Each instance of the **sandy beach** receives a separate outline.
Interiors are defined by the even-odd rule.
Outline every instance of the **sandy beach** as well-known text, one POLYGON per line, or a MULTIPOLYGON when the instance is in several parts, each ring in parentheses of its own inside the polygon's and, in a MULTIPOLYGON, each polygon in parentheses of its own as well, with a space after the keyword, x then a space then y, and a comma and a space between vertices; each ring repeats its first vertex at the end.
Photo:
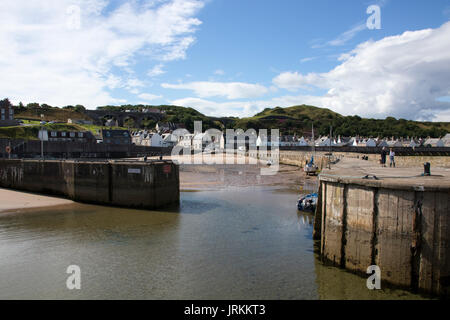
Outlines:
POLYGON ((23 192, 0 188, 0 213, 12 210, 55 206, 69 204, 75 203, 73 201, 61 198, 54 197, 35 194, 31 193, 23 192))

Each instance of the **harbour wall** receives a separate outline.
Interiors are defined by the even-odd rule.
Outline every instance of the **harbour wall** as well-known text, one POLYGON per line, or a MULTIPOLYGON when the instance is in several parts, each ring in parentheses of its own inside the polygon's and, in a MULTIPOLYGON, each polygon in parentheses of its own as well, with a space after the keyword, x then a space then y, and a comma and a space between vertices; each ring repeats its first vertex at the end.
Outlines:
MULTIPOLYGON (((346 158, 355 159, 362 159, 363 156, 367 156, 369 161, 374 162, 378 164, 380 159, 380 154, 365 154, 353 152, 332 152, 331 159, 328 155, 328 152, 322 151, 317 151, 314 153, 309 151, 279 150, 279 162, 282 164, 292 165, 304 167, 305 163, 310 160, 314 154, 316 164, 321 170, 327 167, 330 160, 333 162, 346 158)), ((396 167, 423 167, 424 162, 430 162, 431 168, 438 167, 450 168, 450 156, 429 154, 424 156, 421 152, 414 155, 397 155, 395 158, 396 167)), ((268 159, 272 156, 269 150, 266 157, 261 157, 259 154, 258 158, 263 159, 268 159)), ((257 153, 255 152, 249 152, 249 157, 257 157, 257 153)), ((389 164, 389 157, 387 157, 387 164, 389 164)))
POLYGON ((319 179, 319 198, 314 227, 314 238, 320 240, 320 253, 323 260, 357 273, 366 273, 367 268, 372 265, 377 265, 381 271, 381 281, 425 293, 449 296, 450 286, 450 183, 403 183, 378 180, 365 180, 336 175, 320 174, 319 179))
MULTIPOLYGON (((171 154, 172 148, 164 147, 139 146, 131 144, 118 144, 96 143, 68 142, 44 141, 42 145, 45 158, 50 159, 54 158, 61 159, 72 159, 76 158, 93 159, 110 159, 127 158, 149 156, 167 156, 171 154)), ((10 158, 6 151, 7 146, 11 146, 11 158, 38 158, 41 154, 41 141, 37 140, 4 139, 0 139, 0 158, 10 158)))
POLYGON ((49 160, 44 161, 38 160, 0 160, 0 187, 66 197, 76 201, 106 205, 111 205, 137 208, 156 209, 167 205, 179 203, 179 167, 171 161, 136 162, 114 161, 71 161, 49 160))

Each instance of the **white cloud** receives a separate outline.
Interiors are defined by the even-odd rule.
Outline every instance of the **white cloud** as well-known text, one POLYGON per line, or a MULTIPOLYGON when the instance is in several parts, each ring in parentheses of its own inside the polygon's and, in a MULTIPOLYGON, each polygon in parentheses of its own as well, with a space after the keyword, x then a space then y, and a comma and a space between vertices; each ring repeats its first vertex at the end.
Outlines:
POLYGON ((127 83, 127 87, 132 88, 140 87, 144 87, 145 86, 143 82, 138 79, 128 79, 127 83))
POLYGON ((283 72, 273 79, 273 83, 279 87, 294 91, 308 85, 328 90, 327 94, 319 97, 311 96, 298 97, 306 100, 296 103, 308 103, 312 102, 316 105, 330 108, 341 113, 377 117, 393 116, 414 119, 431 119, 440 120, 440 115, 448 114, 450 103, 435 100, 440 97, 449 95, 450 87, 450 21, 439 28, 405 32, 401 35, 388 37, 378 41, 370 41, 360 44, 353 50, 341 58, 342 63, 332 70, 326 73, 312 73, 305 75, 295 72, 283 72))
POLYGON ((195 108, 197 110, 209 116, 233 116, 237 115, 242 117, 243 116, 251 116, 255 114, 260 109, 255 103, 251 102, 242 102, 238 101, 226 102, 216 102, 208 100, 192 97, 185 98, 176 100, 170 102, 171 104, 176 105, 195 108))
POLYGON ((223 70, 219 69, 218 69, 213 73, 216 75, 225 75, 225 72, 223 70))
POLYGON ((308 84, 315 82, 319 76, 315 73, 311 73, 305 76, 297 72, 282 72, 273 79, 273 82, 277 87, 289 90, 290 91, 295 91, 301 88, 307 88, 308 84))
POLYGON ((341 34, 336 38, 332 40, 327 42, 328 45, 333 46, 339 46, 343 45, 352 39, 360 32, 366 29, 367 27, 365 23, 357 25, 356 26, 346 31, 341 34))
POLYGON ((155 77, 162 74, 166 73, 165 69, 164 71, 163 69, 164 65, 162 64, 157 64, 146 74, 151 77, 155 77))
POLYGON ((194 17, 202 7, 204 2, 197 0, 169 0, 143 4, 137 1, 122 3, 115 9, 104 10, 112 1, 106 0, 1 0, 0 5, 0 69, 0 85, 3 94, 15 102, 44 102, 54 105, 63 105, 79 103, 91 108, 101 105, 123 101, 113 97, 109 90, 120 87, 124 87, 136 92, 137 82, 129 82, 121 75, 127 72, 132 74, 137 54, 146 55, 149 60, 169 61, 184 58, 188 47, 194 42, 193 33, 201 22, 194 17), (79 25, 75 24, 77 11, 80 13, 79 25), (73 6, 79 6, 80 10, 73 10, 73 6))
POLYGON ((146 101, 150 101, 158 99, 163 97, 162 95, 158 95, 145 93, 141 93, 143 94, 138 95, 139 98, 144 100, 146 101))
POLYGON ((307 58, 303 58, 299 61, 302 63, 305 63, 316 59, 318 57, 305 57, 307 58))
POLYGON ((231 99, 252 98, 264 95, 268 92, 268 89, 262 85, 238 82, 209 82, 206 81, 202 82, 196 82, 173 84, 164 83, 160 86, 167 89, 173 89, 192 90, 201 98, 218 96, 221 97, 225 97, 231 99))

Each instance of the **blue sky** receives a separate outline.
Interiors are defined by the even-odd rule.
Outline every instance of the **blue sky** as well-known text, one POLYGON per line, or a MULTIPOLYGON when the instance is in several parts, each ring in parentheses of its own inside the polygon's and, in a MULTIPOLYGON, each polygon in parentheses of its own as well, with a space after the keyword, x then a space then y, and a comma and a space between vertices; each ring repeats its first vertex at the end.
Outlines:
POLYGON ((151 0, 147 1, 87 0, 4 0, 0 5, 0 43, 11 48, 0 54, 0 65, 7 73, 0 76, 1 93, 14 101, 47 103, 60 106, 79 103, 91 108, 106 104, 175 104, 193 107, 208 115, 233 116, 249 116, 267 107, 312 104, 339 112, 377 118, 391 116, 423 120, 450 121, 450 23, 450 2, 441 0, 426 1, 386 0, 382 1, 220 0, 151 0), (371 5, 379 5, 381 13, 381 29, 369 30, 365 23, 370 16, 365 10, 371 5))

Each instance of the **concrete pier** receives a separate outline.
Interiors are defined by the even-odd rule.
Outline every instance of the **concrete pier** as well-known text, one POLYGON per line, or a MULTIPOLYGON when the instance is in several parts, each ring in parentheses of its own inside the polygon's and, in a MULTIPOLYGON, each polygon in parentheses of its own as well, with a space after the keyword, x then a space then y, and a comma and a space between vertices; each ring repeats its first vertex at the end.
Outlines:
POLYGON ((167 205, 179 203, 179 167, 171 161, 153 161, 149 162, 137 161, 67 161, 53 160, 49 161, 31 160, 0 160, 0 187, 9 188, 46 194, 63 196, 73 200, 90 203, 149 209, 159 208, 167 205))
POLYGON ((365 273, 369 265, 378 265, 381 270, 381 281, 422 292, 448 296, 450 285, 450 170, 432 168, 432 176, 421 176, 422 168, 382 168, 366 161, 353 159, 343 161, 332 169, 323 171, 319 177, 319 203, 316 213, 314 232, 315 239, 320 239, 320 251, 323 259, 336 265, 358 273, 365 273))

